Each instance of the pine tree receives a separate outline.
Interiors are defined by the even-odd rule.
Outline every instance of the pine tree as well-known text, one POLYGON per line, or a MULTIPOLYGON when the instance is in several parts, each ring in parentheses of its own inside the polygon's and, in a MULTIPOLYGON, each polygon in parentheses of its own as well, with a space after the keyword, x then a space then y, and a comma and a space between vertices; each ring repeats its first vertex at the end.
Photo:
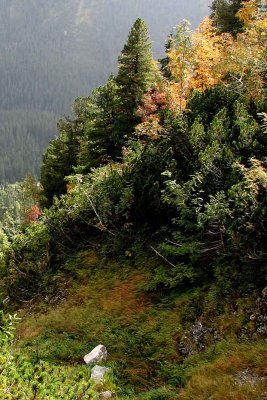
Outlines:
POLYGON ((118 88, 114 77, 112 75, 105 85, 97 88, 93 91, 91 99, 92 104, 95 106, 95 117, 93 123, 89 128, 86 137, 86 148, 79 161, 85 166, 84 172, 87 171, 94 167, 104 164, 115 158, 116 148, 116 141, 113 134, 114 130, 114 126, 118 105, 118 88))
POLYGON ((140 117, 137 116, 137 111, 142 102, 144 94, 155 84, 155 78, 158 72, 151 50, 151 44, 148 35, 148 30, 143 20, 137 19, 132 28, 129 34, 128 40, 119 58, 119 65, 118 74, 116 80, 118 86, 119 106, 119 110, 117 114, 115 125, 115 137, 117 138, 118 150, 117 155, 120 155, 122 146, 125 144, 125 139, 129 138, 135 127, 140 121, 140 117))
POLYGON ((170 60, 169 56, 168 54, 172 46, 173 39, 174 35, 174 32, 171 32, 168 37, 165 43, 165 57, 159 60, 160 64, 160 69, 163 76, 165 78, 168 80, 171 80, 172 78, 172 74, 169 66, 170 60))
POLYGON ((41 168, 41 178, 40 180, 43 187, 43 197, 42 204, 49 207, 52 204, 54 196, 59 196, 67 192, 67 186, 64 178, 73 172, 73 166, 76 166, 78 147, 78 136, 75 131, 75 126, 72 122, 61 120, 58 125, 59 131, 59 137, 52 141, 51 141, 43 158, 43 164, 41 168))
POLYGON ((215 0, 212 2, 211 9, 212 11, 211 16, 218 33, 220 34, 225 32, 230 33, 234 36, 238 33, 242 31, 243 27, 243 22, 238 18, 237 13, 242 5, 243 0, 215 0))

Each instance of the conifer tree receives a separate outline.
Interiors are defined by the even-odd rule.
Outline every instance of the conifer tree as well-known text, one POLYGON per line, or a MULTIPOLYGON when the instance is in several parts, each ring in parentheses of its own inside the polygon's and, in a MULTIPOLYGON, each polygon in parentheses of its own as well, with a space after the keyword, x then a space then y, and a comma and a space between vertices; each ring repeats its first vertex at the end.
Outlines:
POLYGON ((93 122, 87 131, 85 137, 85 150, 80 154, 79 163, 85 166, 84 171, 89 171, 92 167, 96 167, 109 161, 114 158, 116 151, 116 141, 113 134, 114 130, 114 126, 118 105, 118 101, 117 84, 112 74, 111 76, 105 85, 97 88, 92 92, 91 101, 95 108, 95 114, 93 122))
POLYGON ((165 57, 159 60, 160 64, 160 69, 163 76, 165 78, 168 80, 170 80, 172 79, 172 75, 169 64, 170 63, 170 59, 168 54, 172 46, 174 34, 173 30, 169 35, 165 43, 165 57))
POLYGON ((243 0, 213 0, 211 7, 212 12, 211 17, 216 27, 219 34, 227 32, 232 34, 234 37, 238 33, 242 31, 243 26, 243 22, 238 18, 237 13, 242 5, 243 0))
POLYGON ((59 137, 51 141, 43 158, 43 164, 41 168, 41 178, 40 180, 43 187, 43 205, 48 206, 52 204, 54 196, 59 196, 67 192, 67 186, 64 178, 73 172, 73 166, 76 166, 76 161, 78 145, 78 138, 75 131, 75 127, 72 122, 61 120, 58 125, 59 131, 59 137))
POLYGON ((129 33, 128 40, 119 58, 119 67, 116 81, 118 86, 119 108, 117 115, 115 126, 115 136, 117 137, 119 156, 121 148, 125 142, 125 139, 130 136, 133 131, 135 126, 141 121, 137 114, 138 107, 141 105, 144 95, 151 87, 155 85, 155 78, 158 72, 151 50, 151 44, 149 39, 147 27, 142 19, 137 19, 129 33))

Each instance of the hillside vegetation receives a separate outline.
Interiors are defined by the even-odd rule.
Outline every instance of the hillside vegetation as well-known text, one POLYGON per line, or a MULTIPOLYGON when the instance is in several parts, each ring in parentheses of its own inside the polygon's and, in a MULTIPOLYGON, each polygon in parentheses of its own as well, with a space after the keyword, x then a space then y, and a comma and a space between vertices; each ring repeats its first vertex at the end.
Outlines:
POLYGON ((38 178, 43 154, 50 140, 56 136, 57 132, 56 122, 61 115, 69 113, 70 105, 76 97, 88 95, 94 87, 103 83, 111 72, 116 70, 116 58, 125 39, 130 25, 139 16, 143 16, 152 29, 155 56, 160 57, 163 53, 165 36, 179 18, 193 16, 195 27, 209 8, 198 0, 188 2, 184 0, 179 3, 175 0, 161 1, 147 0, 138 1, 134 0, 61 0, 53 1, 27 0, 1 0, 0 7, 0 132, 1 136, 0 157, 0 183, 12 183, 23 179, 29 173, 38 178))
POLYGON ((133 25, 119 59, 118 73, 110 76, 106 84, 95 89, 89 97, 77 99, 74 104, 75 116, 59 121, 59 137, 49 143, 41 170, 41 188, 30 177, 23 183, 3 188, 0 199, 7 209, 1 218, 1 280, 0 293, 3 304, 1 337, 2 346, 0 384, 4 399, 101 399, 107 389, 118 399, 169 400, 188 399, 243 400, 266 399, 266 261, 267 255, 266 82, 266 29, 267 25, 266 2, 249 0, 245 2, 224 2, 227 12, 223 14, 222 3, 214 0, 211 17, 206 17, 194 33, 185 20, 174 29, 166 43, 166 55, 159 65, 153 58, 147 27, 140 17, 133 25), (96 384, 90 377, 90 367, 84 366, 83 356, 100 343, 107 346, 109 374, 105 380, 96 384), (232 22, 238 20, 238 30, 232 22))

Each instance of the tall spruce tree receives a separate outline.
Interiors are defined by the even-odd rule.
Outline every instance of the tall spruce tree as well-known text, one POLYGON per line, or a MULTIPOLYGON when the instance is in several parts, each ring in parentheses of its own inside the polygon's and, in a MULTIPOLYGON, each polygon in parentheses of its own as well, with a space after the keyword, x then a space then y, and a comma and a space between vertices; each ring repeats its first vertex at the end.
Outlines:
POLYGON ((81 172, 86 173, 92 168, 121 157, 122 148, 127 142, 133 132, 136 125, 141 121, 137 113, 138 108, 142 103, 145 93, 156 84, 159 71, 153 58, 146 24, 139 18, 134 24, 129 34, 128 40, 119 58, 119 68, 117 78, 111 76, 106 85, 95 89, 90 97, 86 99, 78 99, 74 106, 76 117, 73 121, 61 121, 59 128, 59 137, 51 142, 43 159, 43 165, 41 169, 41 182, 44 189, 45 205, 51 205, 54 195, 59 196, 66 192, 66 186, 65 177, 73 172, 75 167, 79 166, 81 172))
POLYGON ((118 94, 119 100, 118 111, 115 123, 115 135, 117 142, 118 155, 120 155, 121 148, 134 131, 134 127, 140 122, 140 117, 137 116, 137 109, 142 104, 143 96, 155 83, 158 70, 152 55, 151 44, 149 39, 147 26, 142 19, 137 19, 129 33, 128 40, 119 58, 119 67, 116 82, 118 86, 118 94))
POLYGON ((118 88, 114 76, 112 75, 105 85, 97 88, 92 92, 91 101, 94 106, 96 111, 94 120, 86 135, 87 142, 85 151, 83 156, 83 160, 79 160, 85 167, 84 172, 89 171, 92 167, 96 167, 102 164, 104 164, 115 158, 116 150, 116 141, 114 137, 114 126, 118 105, 118 88))
POLYGON ((67 185, 64 178, 73 172, 73 166, 76 166, 76 160, 78 148, 78 136, 75 131, 75 124, 70 121, 61 120, 58 124, 59 133, 59 137, 51 141, 43 157, 43 164, 41 168, 41 176, 40 180, 43 187, 43 196, 42 203, 44 206, 48 206, 52 205, 54 195, 55 196, 59 196, 67 192, 67 185))
POLYGON ((235 36, 242 31, 243 27, 243 23, 236 15, 241 7, 243 0, 213 0, 211 7, 212 12, 211 17, 213 20, 219 34, 224 33, 230 33, 235 36))

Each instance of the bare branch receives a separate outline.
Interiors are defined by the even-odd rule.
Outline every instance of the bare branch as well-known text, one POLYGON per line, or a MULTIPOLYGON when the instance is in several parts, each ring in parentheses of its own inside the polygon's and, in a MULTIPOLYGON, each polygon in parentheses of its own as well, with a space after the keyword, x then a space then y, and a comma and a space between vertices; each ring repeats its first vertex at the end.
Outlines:
POLYGON ((111 235, 115 236, 115 234, 111 231, 103 224, 102 220, 95 207, 90 197, 91 196, 87 196, 88 201, 89 201, 92 208, 100 223, 100 224, 103 228, 105 230, 111 234, 111 235))
POLYGON ((151 245, 151 249, 160 257, 170 265, 175 268, 176 266, 173 264, 168 260, 161 254, 152 246, 151 245))

